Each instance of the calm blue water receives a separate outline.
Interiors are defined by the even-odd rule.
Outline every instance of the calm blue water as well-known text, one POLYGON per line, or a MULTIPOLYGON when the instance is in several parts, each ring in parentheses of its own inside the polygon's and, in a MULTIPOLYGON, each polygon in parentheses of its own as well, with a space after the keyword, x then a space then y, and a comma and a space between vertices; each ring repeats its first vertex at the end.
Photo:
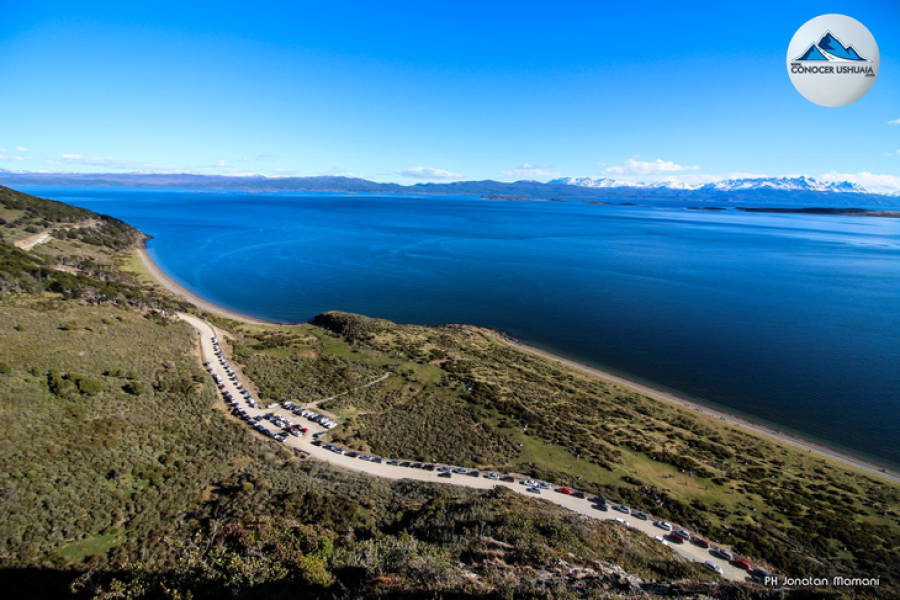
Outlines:
POLYGON ((671 390, 887 464, 900 465, 900 221, 891 219, 700 212, 663 202, 641 207, 587 205, 579 202, 504 202, 462 197, 389 197, 316 194, 272 194, 46 187, 25 190, 121 218, 155 237, 148 246, 153 257, 173 278, 202 297, 244 314, 291 323, 334 309, 422 324, 461 322, 503 329, 523 341, 671 390))

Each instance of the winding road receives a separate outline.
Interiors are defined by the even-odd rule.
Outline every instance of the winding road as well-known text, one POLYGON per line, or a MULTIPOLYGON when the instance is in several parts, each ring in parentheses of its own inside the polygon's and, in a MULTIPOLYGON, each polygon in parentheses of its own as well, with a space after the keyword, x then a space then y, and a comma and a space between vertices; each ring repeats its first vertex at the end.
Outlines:
MULTIPOLYGON (((518 482, 504 482, 454 473, 451 478, 438 477, 438 472, 392 466, 385 463, 374 463, 332 452, 324 447, 312 444, 312 435, 325 430, 323 426, 303 418, 303 427, 309 427, 309 432, 300 438, 288 435, 283 444, 302 451, 311 457, 336 466, 374 476, 397 480, 404 479, 446 484, 486 490, 501 486, 532 498, 551 502, 587 517, 616 523, 616 516, 627 521, 627 526, 655 538, 663 536, 667 533, 653 525, 653 518, 646 521, 613 511, 603 512, 593 507, 591 501, 556 492, 552 489, 543 491, 540 496, 526 491, 526 487, 518 482)), ((200 335, 202 361, 210 361, 213 372, 221 377, 227 391, 240 400, 242 395, 228 375, 215 353, 212 340, 214 336, 221 338, 216 330, 206 321, 193 315, 178 313, 180 318, 194 327, 200 335)), ((749 579, 747 572, 718 557, 712 556, 708 550, 690 543, 679 544, 662 541, 677 554, 686 559, 700 563, 711 561, 722 569, 722 577, 734 581, 743 581, 749 579)), ((260 399, 260 408, 256 409, 243 405, 244 410, 253 417, 273 412, 296 422, 301 419, 285 409, 264 409, 265 402, 260 399)))

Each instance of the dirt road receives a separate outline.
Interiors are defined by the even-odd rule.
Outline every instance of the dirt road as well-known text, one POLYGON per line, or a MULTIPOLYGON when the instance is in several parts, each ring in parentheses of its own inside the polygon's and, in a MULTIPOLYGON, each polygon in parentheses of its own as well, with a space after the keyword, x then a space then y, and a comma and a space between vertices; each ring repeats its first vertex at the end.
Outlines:
MULTIPOLYGON (((439 477, 438 472, 388 465, 386 461, 382 463, 375 463, 336 453, 321 446, 314 445, 312 435, 325 430, 322 426, 292 414, 284 409, 265 409, 263 400, 259 399, 261 406, 258 410, 241 403, 243 408, 253 417, 273 412, 309 428, 309 432, 300 438, 288 435, 283 444, 303 451, 314 458, 340 467, 374 476, 397 480, 403 479, 462 486, 479 489, 491 489, 497 486, 503 486, 513 491, 533 498, 551 502, 588 517, 615 522, 617 517, 626 521, 628 526, 654 538, 663 536, 667 533, 653 524, 653 518, 645 521, 613 510, 603 512, 593 506, 591 502, 558 492, 554 489, 544 490, 539 494, 530 493, 520 481, 504 482, 485 478, 483 474, 476 477, 455 473, 449 478, 439 477)), ((235 398, 242 399, 242 395, 215 354, 212 338, 219 333, 207 322, 193 315, 179 314, 180 318, 193 326, 199 332, 203 361, 209 361, 215 374, 219 375, 226 388, 235 398)), ((698 562, 711 561, 721 567, 725 579, 742 581, 748 578, 747 572, 732 565, 726 561, 711 555, 708 550, 690 543, 678 544, 663 541, 681 557, 698 562)), ((277 430, 270 422, 262 421, 271 430, 277 430)), ((272 439, 273 444, 280 443, 272 439)))

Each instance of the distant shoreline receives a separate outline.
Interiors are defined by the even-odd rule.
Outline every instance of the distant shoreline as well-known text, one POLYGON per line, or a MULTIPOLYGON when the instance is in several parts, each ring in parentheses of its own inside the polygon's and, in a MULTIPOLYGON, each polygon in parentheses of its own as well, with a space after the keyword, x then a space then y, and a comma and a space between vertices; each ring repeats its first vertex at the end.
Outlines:
MULTIPOLYGON (((890 470, 883 471, 879 465, 824 446, 726 412, 703 405, 584 364, 520 342, 494 330, 496 340, 521 350, 568 366, 597 377, 611 383, 625 386, 655 399, 685 408, 698 413, 716 418, 742 429, 841 463, 900 484, 900 475, 890 470)), ((199 297, 176 282, 164 273, 148 254, 145 241, 137 249, 138 254, 152 276, 167 289, 202 309, 239 322, 261 325, 283 325, 287 324, 247 316, 218 306, 199 297)))

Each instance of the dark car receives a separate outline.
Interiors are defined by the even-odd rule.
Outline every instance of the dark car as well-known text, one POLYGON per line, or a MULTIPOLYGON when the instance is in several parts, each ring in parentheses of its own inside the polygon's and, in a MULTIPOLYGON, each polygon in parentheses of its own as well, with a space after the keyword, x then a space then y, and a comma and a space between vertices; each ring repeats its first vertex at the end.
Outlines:
POLYGON ((515 478, 512 476, 507 475, 500 478, 500 481, 505 482, 515 482, 515 478))
POLYGON ((451 478, 452 476, 451 472, 447 471, 443 472, 438 473, 438 477, 447 478, 451 478))
POLYGON ((584 499, 586 498, 586 494, 584 492, 580 491, 574 491, 570 494, 575 498, 584 499))

